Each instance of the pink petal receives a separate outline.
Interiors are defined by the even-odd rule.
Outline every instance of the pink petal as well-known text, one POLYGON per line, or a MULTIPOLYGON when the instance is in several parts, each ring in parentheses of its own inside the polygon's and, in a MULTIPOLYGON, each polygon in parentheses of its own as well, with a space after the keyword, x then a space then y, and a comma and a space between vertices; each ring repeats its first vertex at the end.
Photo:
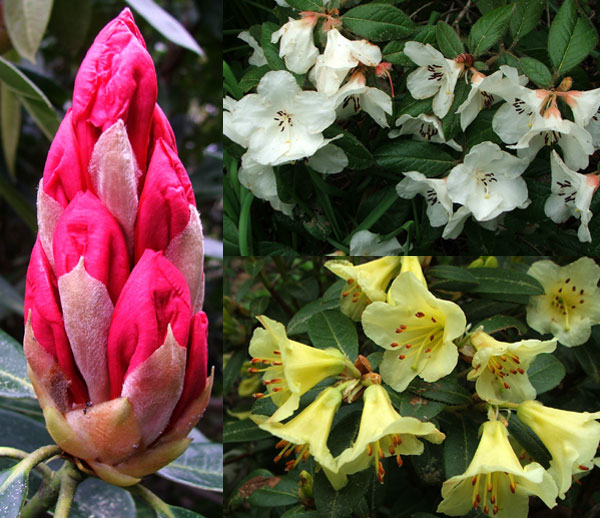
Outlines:
POLYGON ((56 279, 52 271, 38 239, 33 249, 27 274, 24 309, 26 317, 31 310, 31 326, 37 342, 58 361, 59 366, 71 383, 69 388, 75 402, 83 404, 88 400, 86 387, 76 367, 67 337, 59 304, 58 292, 56 279))
POLYGON ((150 134, 147 160, 149 164, 155 147, 159 139, 163 139, 167 145, 177 153, 177 147, 175 137, 171 126, 166 116, 158 104, 156 104, 154 109, 150 134))
POLYGON ((83 163, 89 161, 95 142, 101 133, 121 118, 125 123, 139 168, 145 170, 149 134, 157 93, 156 75, 153 63, 130 11, 127 7, 99 33, 83 61, 76 77, 73 96, 73 118, 80 146, 83 163))
POLYGON ((187 174, 176 153, 161 138, 156 145, 154 153, 150 162, 139 204, 136 226, 135 247, 135 253, 136 261, 148 249, 159 251, 164 250, 172 239, 184 230, 190 219, 189 205, 195 205, 193 190, 187 174))
POLYGON ((149 357, 165 340, 169 324, 178 344, 187 344, 191 317, 189 290, 182 274, 161 254, 147 250, 133 270, 123 289, 115 308, 109 334, 107 351, 111 392, 111 398, 120 397, 124 379, 141 363, 149 357))
POLYGON ((193 316, 190 332, 190 342, 188 346, 186 369, 183 391, 171 418, 172 424, 186 410, 189 405, 201 395, 206 385, 207 373, 207 348, 208 318, 204 312, 199 312, 193 316))
POLYGON ((43 185, 43 179, 42 177, 38 190, 37 200, 38 238, 52 268, 54 269, 54 261, 52 247, 52 240, 57 223, 64 210, 61 204, 45 192, 43 185))
POLYGON ((122 231, 114 218, 90 190, 77 195, 65 210, 59 220, 54 233, 53 248, 56 272, 58 277, 70 272, 77 264, 82 256, 85 260, 85 269, 93 277, 106 285, 112 301, 115 304, 126 281, 129 273, 129 261, 127 249, 122 231))

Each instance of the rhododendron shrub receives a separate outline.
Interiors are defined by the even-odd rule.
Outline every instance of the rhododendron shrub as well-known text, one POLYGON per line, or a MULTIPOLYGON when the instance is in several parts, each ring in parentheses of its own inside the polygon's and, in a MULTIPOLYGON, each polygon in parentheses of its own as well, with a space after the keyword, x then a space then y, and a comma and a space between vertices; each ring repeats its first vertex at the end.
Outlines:
POLYGON ((597 253, 600 224, 593 218, 597 203, 600 112, 600 78, 594 58, 599 40, 592 5, 571 0, 555 4, 545 1, 459 2, 447 7, 411 1, 396 3, 359 0, 305 1, 260 0, 261 12, 251 13, 235 4, 228 7, 224 88, 224 133, 226 137, 225 216, 230 232, 226 243, 232 255, 341 252, 359 256, 364 245, 352 239, 360 232, 371 231, 382 253, 394 247, 460 255, 470 249, 517 253, 597 253))

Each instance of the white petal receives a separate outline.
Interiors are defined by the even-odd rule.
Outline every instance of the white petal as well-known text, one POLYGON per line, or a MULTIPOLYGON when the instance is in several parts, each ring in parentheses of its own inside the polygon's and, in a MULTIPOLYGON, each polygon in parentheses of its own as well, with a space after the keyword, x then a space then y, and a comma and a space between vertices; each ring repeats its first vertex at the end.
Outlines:
POLYGON ((385 241, 381 241, 381 236, 364 229, 354 234, 350 242, 350 256, 378 256, 399 255, 404 252, 404 248, 395 237, 385 241))
POLYGON ((342 172, 348 165, 348 158, 342 149, 332 144, 327 144, 316 152, 313 156, 308 159, 308 165, 317 172, 324 174, 332 174, 342 172))
POLYGON ((409 74, 407 78, 407 87, 411 95, 416 99, 425 99, 431 97, 436 94, 440 88, 442 83, 441 78, 432 79, 432 72, 425 67, 420 67, 409 74))
POLYGON ((426 66, 432 64, 440 64, 444 62, 445 58, 441 53, 429 44, 425 44, 414 41, 408 41, 404 47, 404 53, 415 63, 420 66, 426 66))

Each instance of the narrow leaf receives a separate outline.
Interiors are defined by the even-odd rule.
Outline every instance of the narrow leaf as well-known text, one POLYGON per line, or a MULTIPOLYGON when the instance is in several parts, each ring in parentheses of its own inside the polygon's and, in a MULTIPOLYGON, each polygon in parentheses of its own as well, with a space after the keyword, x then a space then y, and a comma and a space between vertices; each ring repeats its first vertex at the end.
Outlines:
POLYGON ((479 285, 470 291, 473 293, 488 293, 512 295, 542 295, 544 290, 540 283, 534 278, 526 274, 512 270, 497 268, 473 268, 469 271, 477 278, 479 285))
POLYGON ((447 265, 432 266, 428 271, 428 276, 434 277, 435 281, 429 286, 433 289, 456 290, 466 290, 474 288, 477 286, 478 282, 474 275, 470 273, 467 269, 455 266, 447 265))
POLYGON ((505 330, 509 328, 515 328, 518 332, 521 335, 525 334, 528 330, 527 326, 520 320, 514 317, 503 315, 495 315, 476 324, 472 329, 476 329, 481 326, 483 327, 483 331, 489 334, 505 330))
POLYGON ((258 440, 266 438, 271 435, 267 432, 262 430, 252 421, 248 419, 225 424, 223 432, 223 443, 246 442, 254 440, 258 440))
POLYGON ((448 414, 444 419, 449 421, 448 426, 445 426, 446 436, 444 443, 443 457, 446 476, 448 478, 461 474, 466 470, 474 454, 478 444, 478 428, 473 421, 465 418, 460 415, 448 414))
POLYGON ((434 176, 438 176, 448 171, 454 164, 454 159, 450 154, 443 150, 442 146, 421 141, 411 140, 399 139, 383 145, 375 151, 375 160, 379 166, 400 173, 408 171, 418 171, 429 177, 434 176))
POLYGON ((493 46, 501 37, 508 26, 512 14, 513 6, 509 5, 492 10, 480 18, 472 27, 469 37, 469 47, 474 55, 479 56, 493 46))
POLYGON ((22 346, 15 341, 11 336, 0 330, 0 396, 16 398, 36 398, 27 375, 26 362, 23 352, 22 346))
POLYGON ((298 483, 290 477, 283 477, 275 486, 271 487, 266 485, 253 492, 248 498, 248 502, 253 505, 259 507, 269 507, 284 506, 298 503, 299 499, 298 492, 298 483))
POLYGON ((5 160, 11 178, 15 183, 16 177, 15 162, 21 127, 21 107, 17 97, 3 81, 0 85, 0 117, 2 144, 5 160))
POLYGON ((414 24, 408 16, 401 10, 391 5, 380 3, 369 3, 371 4, 360 5, 351 9, 343 15, 342 19, 344 27, 350 31, 358 35, 373 41, 385 41, 394 39, 407 37, 413 33, 415 28, 414 24))
POLYGON ((0 506, 3 518, 16 518, 20 515, 20 511, 25 499, 27 492, 27 473, 20 469, 18 463, 15 467, 0 472, 0 506))
POLYGON ((35 63, 35 55, 38 49, 47 26, 52 8, 53 0, 4 0, 3 7, 6 27, 8 31, 10 39, 18 53, 33 63, 35 63))
POLYGON ((337 297, 328 299, 322 298, 309 303, 301 308, 290 320, 287 325, 287 331, 288 335, 294 335, 307 332, 307 328, 308 320, 315 314, 330 309, 339 307, 339 292, 337 297))
POLYGON ((172 42, 177 44, 194 52, 204 58, 205 54, 203 50, 185 28, 185 27, 166 11, 152 0, 126 0, 128 4, 152 25, 155 29, 172 42))

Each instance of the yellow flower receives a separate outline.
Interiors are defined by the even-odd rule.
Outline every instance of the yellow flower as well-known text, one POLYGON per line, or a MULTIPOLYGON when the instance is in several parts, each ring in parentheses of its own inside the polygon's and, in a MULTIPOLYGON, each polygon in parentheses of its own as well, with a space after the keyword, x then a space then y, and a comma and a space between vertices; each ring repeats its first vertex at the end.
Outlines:
POLYGON ((334 260, 326 262, 324 266, 338 276, 347 281, 342 291, 340 302, 340 308, 343 313, 358 322, 366 306, 374 301, 382 301, 386 299, 386 290, 390 282, 400 269, 401 257, 393 257, 385 257, 356 266, 345 260, 334 260))
POLYGON ((593 413, 565 411, 547 407, 536 401, 527 401, 518 406, 517 413, 519 419, 533 430, 544 444, 552 456, 549 472, 554 478, 558 486, 561 499, 571 485, 573 474, 585 472, 593 467, 593 462, 600 440, 600 424, 595 420, 600 418, 600 412, 593 413))
POLYGON ((327 445, 328 438, 334 416, 342 401, 341 391, 336 388, 330 387, 322 391, 314 401, 295 417, 286 423, 274 422, 266 422, 259 424, 260 428, 281 439, 275 447, 282 449, 275 458, 275 462, 295 454, 295 458, 288 460, 285 469, 290 471, 300 462, 306 461, 310 454, 324 468, 327 475, 331 472, 337 472, 337 466, 327 445))
POLYGON ((352 447, 347 448, 336 459, 339 473, 352 474, 367 468, 372 463, 379 481, 382 484, 385 472, 381 459, 394 455, 399 466, 403 465, 401 455, 420 455, 424 448, 423 443, 416 437, 421 437, 431 442, 438 444, 444 440, 445 436, 431 423, 424 423, 413 417, 403 417, 393 408, 386 390, 379 384, 368 386, 363 395, 364 405, 358 435, 352 447))
POLYGON ((471 507, 480 509, 486 514, 499 518, 527 518, 529 495, 538 495, 548 507, 553 508, 558 491, 552 478, 539 463, 531 463, 523 468, 509 442, 506 427, 499 421, 489 421, 483 424, 483 430, 480 442, 471 463, 462 475, 455 476, 443 483, 442 490, 443 500, 436 510, 451 516, 461 516, 467 514, 471 507))
POLYGON ((477 379, 476 386, 477 393, 482 399, 495 404, 507 401, 515 403, 519 403, 536 397, 536 391, 530 382, 526 372, 536 355, 542 353, 549 353, 555 350, 557 344, 556 340, 542 341, 533 339, 510 343, 499 341, 479 329, 471 336, 471 343, 477 350, 473 358, 472 364, 473 368, 468 375, 469 380, 477 379))
POLYGON ((279 408, 269 419, 269 421, 280 421, 292 415, 299 405, 300 396, 305 393, 325 378, 338 375, 347 367, 351 370, 355 370, 350 361, 339 351, 333 348, 322 350, 288 339, 285 328, 281 323, 274 321, 263 315, 256 318, 263 324, 265 329, 257 328, 254 332, 248 351, 253 358, 252 364, 263 364, 262 368, 254 367, 249 369, 250 373, 263 372, 263 383, 268 387, 268 394, 258 393, 254 397, 271 397, 273 401, 279 408))
POLYGON ((541 333, 552 333, 560 343, 568 347, 584 344, 589 339, 591 332, 591 326, 600 323, 600 290, 597 286, 600 276, 600 268, 591 258, 583 257, 566 266, 561 267, 550 261, 545 260, 534 262, 527 273, 538 280, 544 288, 546 294, 538 296, 532 296, 527 307, 527 322, 530 327, 541 333))
POLYGON ((466 318, 460 307, 452 302, 436 298, 412 272, 403 272, 395 279, 389 291, 387 302, 374 302, 365 309, 362 319, 363 328, 366 335, 386 350, 380 366, 380 372, 384 381, 397 391, 403 391, 417 375, 429 382, 433 382, 450 373, 454 368, 458 360, 458 352, 453 340, 461 336, 466 328, 466 318))
POLYGON ((406 272, 412 272, 423 285, 427 288, 427 283, 422 270, 420 262, 418 256, 403 256, 402 259, 401 273, 406 272))

